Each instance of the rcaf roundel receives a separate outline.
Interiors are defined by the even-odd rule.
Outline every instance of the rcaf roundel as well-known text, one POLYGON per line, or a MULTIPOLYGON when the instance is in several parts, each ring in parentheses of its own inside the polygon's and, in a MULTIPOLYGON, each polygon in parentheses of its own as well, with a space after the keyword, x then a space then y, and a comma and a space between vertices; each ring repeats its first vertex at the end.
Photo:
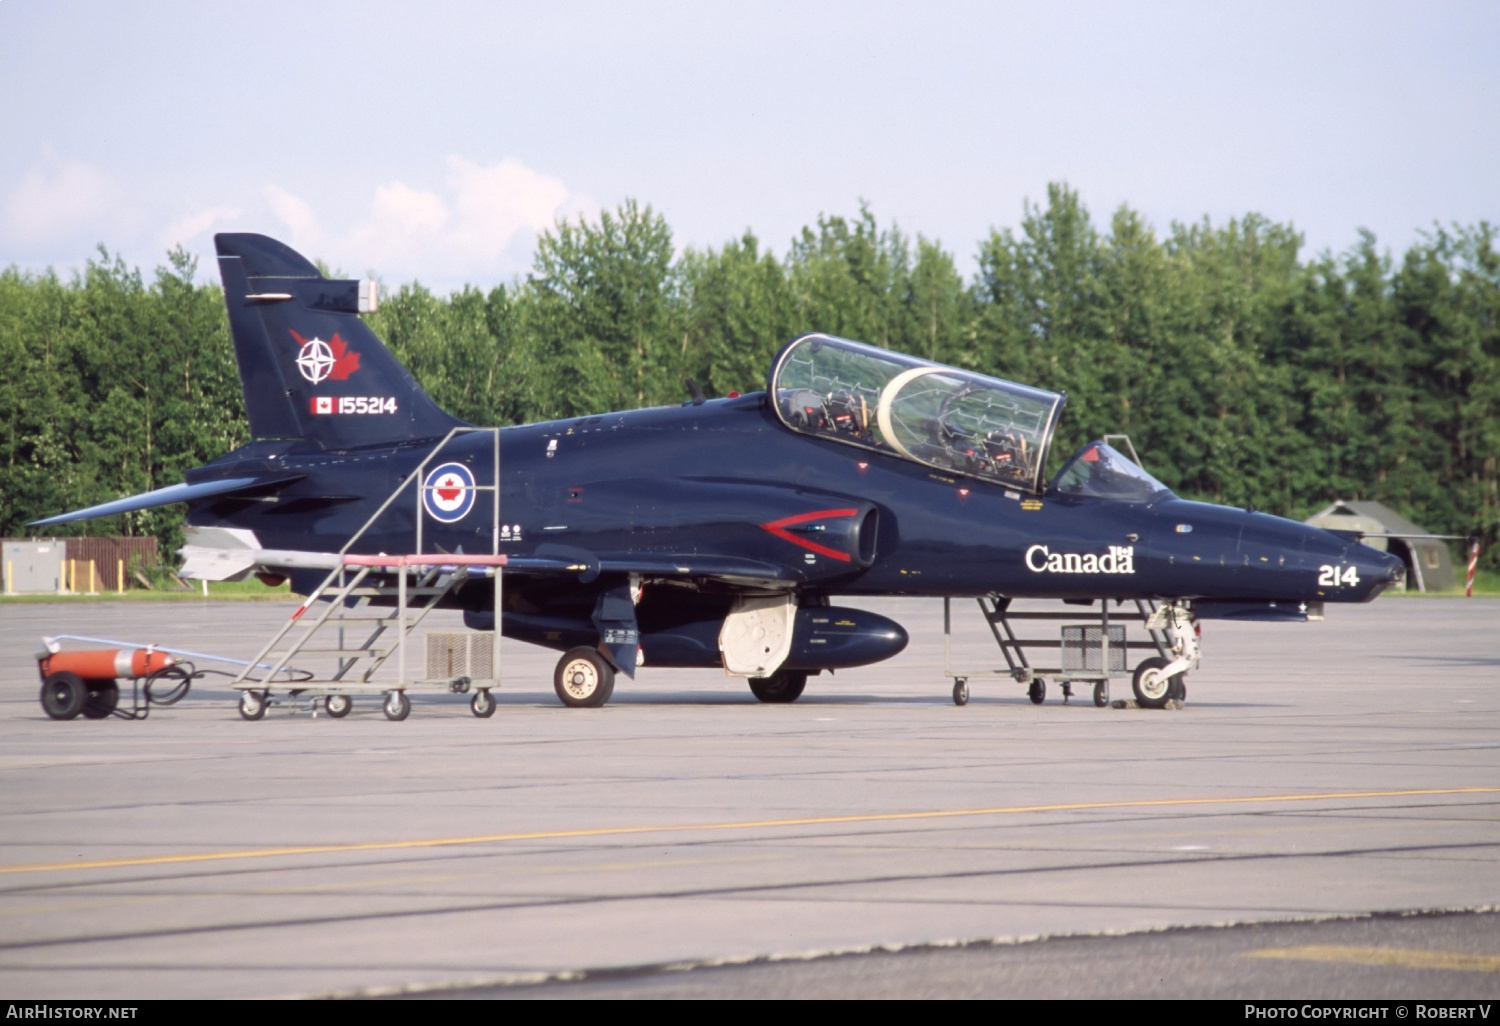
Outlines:
POLYGON ((449 523, 458 521, 469 513, 475 502, 475 480, 469 468, 459 463, 446 463, 428 473, 423 488, 423 504, 429 515, 441 522, 449 523))

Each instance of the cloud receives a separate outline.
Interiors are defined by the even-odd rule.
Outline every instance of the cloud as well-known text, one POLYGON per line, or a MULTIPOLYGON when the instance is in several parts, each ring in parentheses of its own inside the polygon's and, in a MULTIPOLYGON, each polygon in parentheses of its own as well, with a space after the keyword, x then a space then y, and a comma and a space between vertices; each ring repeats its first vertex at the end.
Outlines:
POLYGON ((266 185, 263 192, 274 214, 289 230, 292 244, 296 246, 316 246, 322 241, 323 236, 310 205, 300 198, 274 185, 266 185))
POLYGON ((340 266, 374 269, 390 280, 418 279, 441 289, 502 279, 525 269, 536 235, 552 226, 558 218, 595 210, 597 206, 588 197, 571 191, 559 180, 536 171, 512 157, 486 167, 456 155, 446 158, 442 186, 427 190, 396 180, 377 186, 363 213, 343 232, 324 233, 311 204, 276 185, 267 185, 263 191, 275 217, 290 231, 289 243, 340 266))
POLYGON ((186 245, 205 234, 217 224, 234 221, 240 217, 240 212, 237 208, 225 206, 217 206, 196 211, 183 216, 168 225, 158 236, 158 242, 164 248, 170 248, 177 245, 186 245))
POLYGON ((58 243, 88 233, 103 237, 108 229, 119 227, 122 220, 119 207, 120 189, 106 173, 92 164, 60 155, 49 146, 43 146, 41 160, 29 170, 4 200, 3 221, 7 236, 15 242, 28 245, 58 243))

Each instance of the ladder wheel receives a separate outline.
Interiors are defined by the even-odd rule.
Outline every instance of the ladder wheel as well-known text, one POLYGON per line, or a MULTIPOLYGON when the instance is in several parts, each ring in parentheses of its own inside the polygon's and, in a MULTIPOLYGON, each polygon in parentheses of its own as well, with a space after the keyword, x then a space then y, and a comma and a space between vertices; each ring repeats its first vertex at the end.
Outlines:
POLYGON ((252 721, 259 720, 264 716, 268 703, 268 693, 246 690, 241 692, 239 710, 241 715, 245 720, 252 721))
POLYGON ((388 693, 384 705, 384 711, 387 718, 393 721, 402 721, 410 714, 410 702, 404 691, 396 690, 388 693))
POLYGON ((1093 691, 1093 701, 1096 707, 1105 708, 1109 703, 1109 684, 1107 680, 1102 680, 1095 683, 1093 691))
POLYGON ((342 718, 348 715, 352 709, 352 698, 348 695, 336 694, 327 696, 325 704, 326 710, 332 718, 342 718))
POLYGON ((495 712, 496 702, 488 689, 481 689, 475 693, 471 699, 471 710, 476 717, 483 718, 488 718, 495 712))
POLYGON ((952 693, 952 697, 953 701, 956 706, 965 706, 969 700, 969 688, 966 680, 960 679, 955 682, 952 693))
POLYGON ((1039 678, 1035 678, 1031 683, 1028 690, 1028 697, 1033 704, 1040 705, 1045 701, 1046 693, 1046 683, 1044 679, 1039 678))

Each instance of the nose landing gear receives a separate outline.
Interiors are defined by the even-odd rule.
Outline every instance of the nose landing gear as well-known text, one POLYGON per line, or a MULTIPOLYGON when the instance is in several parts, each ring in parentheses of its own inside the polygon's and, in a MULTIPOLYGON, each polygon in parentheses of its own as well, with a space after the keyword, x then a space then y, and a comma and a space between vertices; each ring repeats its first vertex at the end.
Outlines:
POLYGON ((1149 708, 1164 708, 1171 701, 1183 702, 1186 696, 1185 671, 1197 667, 1200 657, 1197 633, 1186 610, 1175 603, 1161 606, 1146 623, 1149 629, 1164 630, 1169 641, 1170 660, 1160 657, 1148 658, 1138 665, 1133 678, 1133 690, 1140 705, 1149 708))

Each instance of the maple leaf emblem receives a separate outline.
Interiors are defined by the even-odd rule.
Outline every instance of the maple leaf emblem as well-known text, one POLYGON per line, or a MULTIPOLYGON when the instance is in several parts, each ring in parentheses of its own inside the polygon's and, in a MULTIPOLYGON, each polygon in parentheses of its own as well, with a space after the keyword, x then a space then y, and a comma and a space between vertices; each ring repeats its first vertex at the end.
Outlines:
POLYGON ((329 344, 334 360, 333 366, 329 374, 330 380, 341 381, 347 379, 349 375, 360 368, 360 358, 358 353, 350 349, 336 333, 329 344))
POLYGON ((294 330, 289 331, 300 347, 296 363, 303 377, 315 385, 325 380, 344 381, 360 367, 359 353, 352 351, 336 332, 329 343, 316 337, 309 339, 304 338, 294 330))

